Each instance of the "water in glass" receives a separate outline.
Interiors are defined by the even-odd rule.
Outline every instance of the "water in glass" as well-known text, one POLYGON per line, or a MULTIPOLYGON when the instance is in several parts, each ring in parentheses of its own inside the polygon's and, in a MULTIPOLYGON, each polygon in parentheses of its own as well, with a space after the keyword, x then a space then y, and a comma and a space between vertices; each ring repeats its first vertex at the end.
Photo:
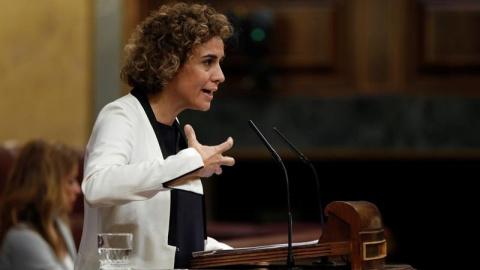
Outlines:
POLYGON ((103 233, 98 235, 98 249, 100 266, 100 270, 127 269, 132 269, 130 265, 129 259, 129 255, 132 250, 132 234, 128 233, 103 233))

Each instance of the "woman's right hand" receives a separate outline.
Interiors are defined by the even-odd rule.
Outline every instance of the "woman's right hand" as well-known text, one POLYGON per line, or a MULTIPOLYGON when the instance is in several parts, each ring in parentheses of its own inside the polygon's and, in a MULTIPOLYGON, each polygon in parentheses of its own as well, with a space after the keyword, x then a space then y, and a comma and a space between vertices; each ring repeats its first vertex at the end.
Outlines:
POLYGON ((218 175, 222 173, 222 166, 233 166, 235 162, 234 158, 227 156, 223 156, 223 153, 228 150, 233 146, 233 140, 230 136, 225 142, 215 146, 206 146, 201 144, 197 141, 195 133, 192 127, 187 124, 184 128, 185 133, 188 140, 188 147, 191 147, 197 150, 197 152, 201 155, 204 165, 204 167, 196 172, 197 176, 202 178, 211 177, 214 173, 218 175))

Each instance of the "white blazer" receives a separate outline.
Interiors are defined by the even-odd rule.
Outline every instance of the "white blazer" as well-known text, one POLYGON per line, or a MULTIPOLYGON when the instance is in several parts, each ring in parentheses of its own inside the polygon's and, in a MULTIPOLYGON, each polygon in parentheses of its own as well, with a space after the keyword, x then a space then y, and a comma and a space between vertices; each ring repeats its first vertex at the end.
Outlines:
MULTIPOLYGON (((177 154, 164 159, 154 131, 142 106, 136 97, 130 93, 104 106, 98 116, 86 149, 83 181, 81 185, 85 200, 84 204, 85 210, 83 233, 75 265, 76 270, 99 269, 99 261, 97 249, 97 234, 103 232, 129 232, 133 234, 133 249, 130 255, 130 261, 135 269, 149 268, 162 269, 173 269, 176 247, 168 245, 168 235, 170 211, 170 189, 163 186, 164 183, 182 176, 200 168, 204 165, 201 157, 197 151, 192 148, 184 149, 177 154)), ((203 194, 201 179, 195 179, 175 188, 203 194)), ((230 248, 229 246, 219 242, 212 238, 207 238, 205 250, 230 248)))

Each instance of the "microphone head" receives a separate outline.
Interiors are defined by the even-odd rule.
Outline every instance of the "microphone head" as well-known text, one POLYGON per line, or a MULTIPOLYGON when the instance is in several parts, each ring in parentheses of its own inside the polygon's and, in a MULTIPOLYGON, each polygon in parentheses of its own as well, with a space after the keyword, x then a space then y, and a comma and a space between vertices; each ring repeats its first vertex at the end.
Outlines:
POLYGON ((250 121, 248 122, 252 128, 256 133, 263 143, 271 153, 274 158, 278 161, 281 162, 281 158, 280 157, 269 143, 260 131, 253 122, 252 120, 248 120, 250 121))

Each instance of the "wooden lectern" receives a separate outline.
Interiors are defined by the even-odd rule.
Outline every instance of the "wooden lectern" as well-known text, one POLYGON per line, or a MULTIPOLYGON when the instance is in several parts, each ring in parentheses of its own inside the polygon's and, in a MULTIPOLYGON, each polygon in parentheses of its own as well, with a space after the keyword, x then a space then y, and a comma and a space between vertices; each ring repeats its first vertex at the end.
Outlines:
MULTIPOLYGON (((341 258, 351 270, 386 269, 385 261, 387 248, 384 233, 382 218, 377 208, 374 204, 364 201, 336 201, 329 204, 325 209, 325 214, 328 218, 321 236, 319 240, 292 244, 291 250, 296 261, 311 261, 307 268, 315 268, 315 264, 322 258, 335 259, 341 258)), ((287 244, 282 244, 224 250, 194 252, 191 261, 191 268, 225 268, 243 266, 254 266, 259 269, 260 264, 277 265, 286 263, 289 248, 287 244)), ((407 266, 393 269, 413 269, 407 266)))

